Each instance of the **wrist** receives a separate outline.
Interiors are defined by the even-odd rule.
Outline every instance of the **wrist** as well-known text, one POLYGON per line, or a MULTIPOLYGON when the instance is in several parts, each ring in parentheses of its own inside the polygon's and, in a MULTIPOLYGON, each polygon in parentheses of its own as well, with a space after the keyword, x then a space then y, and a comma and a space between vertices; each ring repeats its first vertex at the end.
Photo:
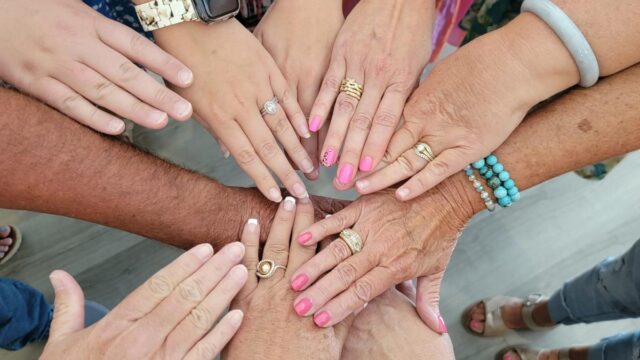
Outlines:
POLYGON ((485 206, 483 201, 470 182, 464 172, 458 172, 437 186, 436 188, 450 206, 451 213, 453 214, 459 223, 453 224, 454 227, 463 226, 476 214, 484 210, 485 206))

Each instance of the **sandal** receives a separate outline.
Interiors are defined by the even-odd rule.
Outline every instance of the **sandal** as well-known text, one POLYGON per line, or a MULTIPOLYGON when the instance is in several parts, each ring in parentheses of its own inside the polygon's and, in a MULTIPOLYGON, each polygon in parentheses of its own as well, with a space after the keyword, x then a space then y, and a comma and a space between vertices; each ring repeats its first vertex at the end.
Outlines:
MULTIPOLYGON (((515 298, 500 296, 482 300, 485 310, 484 330, 482 334, 478 333, 470 328, 471 316, 471 311, 478 303, 471 306, 463 313, 463 326, 467 331, 476 336, 485 337, 494 337, 501 336, 509 331, 513 331, 506 326, 502 318, 501 309, 502 306, 511 302, 515 298)), ((532 314, 534 306, 549 299, 541 294, 531 294, 524 301, 522 309, 522 316, 526 329, 536 331, 549 330, 554 327, 545 327, 539 326, 533 321, 532 314)))
MULTIPOLYGON (((536 349, 526 346, 512 346, 505 348, 498 353, 495 358, 497 360, 503 360, 506 353, 510 351, 517 353, 521 360, 537 360, 542 352, 547 351, 547 350, 536 349)), ((570 360, 569 351, 570 353, 570 348, 559 349, 558 356, 558 360, 570 360)))
POLYGON ((0 261, 0 265, 2 265, 9 261, 17 252, 19 250, 22 240, 22 236, 21 232, 17 227, 9 225, 11 231, 7 237, 12 239, 13 241, 9 248, 8 252, 6 252, 4 257, 0 261))

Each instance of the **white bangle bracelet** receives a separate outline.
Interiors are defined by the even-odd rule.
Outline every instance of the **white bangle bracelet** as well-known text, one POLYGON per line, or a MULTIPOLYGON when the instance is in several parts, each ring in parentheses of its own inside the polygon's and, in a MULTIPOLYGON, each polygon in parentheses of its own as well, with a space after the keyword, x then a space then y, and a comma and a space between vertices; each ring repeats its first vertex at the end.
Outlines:
POLYGON ((580 85, 584 87, 589 87, 594 85, 599 79, 599 66, 595 55, 589 43, 575 23, 557 6, 549 0, 525 0, 522 5, 521 12, 529 12, 535 14, 541 19, 556 33, 572 56, 579 70, 581 80, 580 85))

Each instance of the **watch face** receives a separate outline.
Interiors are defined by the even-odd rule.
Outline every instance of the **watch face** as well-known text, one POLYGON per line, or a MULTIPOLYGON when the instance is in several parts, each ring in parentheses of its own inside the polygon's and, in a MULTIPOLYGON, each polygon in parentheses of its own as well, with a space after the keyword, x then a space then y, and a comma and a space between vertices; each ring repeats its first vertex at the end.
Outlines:
POLYGON ((208 0, 204 2, 207 3, 207 10, 209 17, 213 20, 217 19, 233 14, 237 13, 239 10, 239 0, 208 0))

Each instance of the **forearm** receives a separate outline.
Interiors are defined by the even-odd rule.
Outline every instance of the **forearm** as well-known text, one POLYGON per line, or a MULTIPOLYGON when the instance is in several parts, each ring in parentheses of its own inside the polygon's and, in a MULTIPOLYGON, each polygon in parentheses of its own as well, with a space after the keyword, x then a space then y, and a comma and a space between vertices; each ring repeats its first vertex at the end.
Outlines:
POLYGON ((23 95, 0 88, 0 136, 3 140, 3 149, 0 153, 0 161, 7 169, 0 178, 0 207, 29 210, 67 216, 118 228, 184 248, 188 248, 197 243, 209 242, 218 247, 228 242, 238 240, 240 230, 248 217, 257 217, 269 223, 273 209, 258 192, 246 189, 227 188, 201 175, 185 170, 142 152, 117 140, 99 135, 40 103, 23 95))

